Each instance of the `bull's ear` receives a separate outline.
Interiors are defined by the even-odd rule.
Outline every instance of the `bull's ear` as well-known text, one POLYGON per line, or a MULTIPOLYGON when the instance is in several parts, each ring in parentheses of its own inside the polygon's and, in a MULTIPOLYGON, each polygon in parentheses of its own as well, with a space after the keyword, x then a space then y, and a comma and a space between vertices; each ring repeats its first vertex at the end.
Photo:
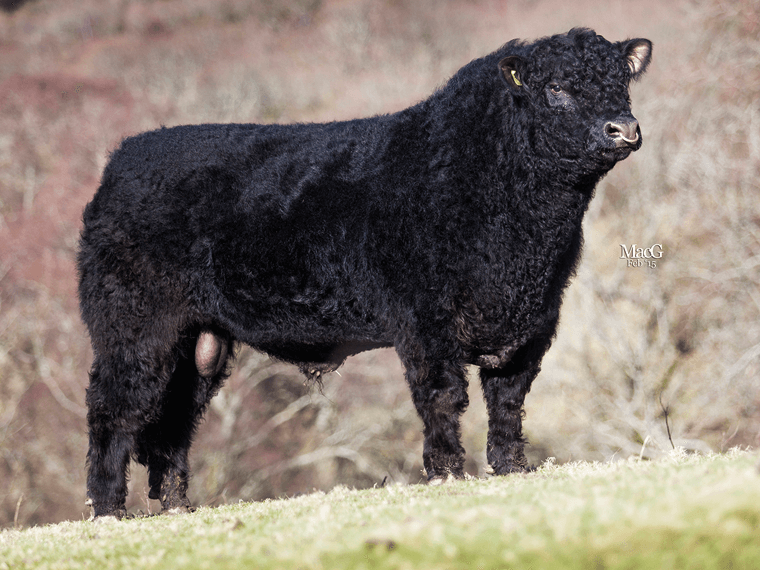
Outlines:
POLYGON ((522 71, 525 66, 525 60, 519 56, 513 55, 503 58, 499 63, 499 67, 503 77, 511 89, 512 88, 518 90, 523 89, 523 75, 522 71))
POLYGON ((651 61, 652 49, 652 44, 650 40, 639 38, 622 42, 622 50, 626 58, 631 74, 632 79, 636 80, 645 72, 651 61))

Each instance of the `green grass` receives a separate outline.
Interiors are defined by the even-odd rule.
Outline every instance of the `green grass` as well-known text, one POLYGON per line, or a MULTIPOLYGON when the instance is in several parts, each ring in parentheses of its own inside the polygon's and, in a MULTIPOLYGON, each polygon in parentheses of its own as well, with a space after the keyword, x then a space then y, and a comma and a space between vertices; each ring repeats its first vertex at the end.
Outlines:
POLYGON ((655 462, 625 461, 608 464, 581 463, 558 466, 548 463, 531 475, 455 482, 436 487, 418 485, 356 491, 344 488, 287 499, 200 509, 193 514, 101 522, 80 521, 0 533, 0 569, 59 568, 221 569, 230 568, 324 568, 495 569, 518 568, 555 569, 760 569, 760 480, 756 455, 735 451, 726 455, 696 456, 674 453, 669 459, 655 462))

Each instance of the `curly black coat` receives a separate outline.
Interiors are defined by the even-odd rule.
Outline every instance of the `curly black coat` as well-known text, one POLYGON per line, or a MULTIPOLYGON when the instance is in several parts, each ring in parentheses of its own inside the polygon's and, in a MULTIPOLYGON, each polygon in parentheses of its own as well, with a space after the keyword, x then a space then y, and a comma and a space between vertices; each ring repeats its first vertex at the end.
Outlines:
POLYGON ((149 468, 150 497, 160 499, 164 509, 187 509, 188 450, 199 418, 227 374, 226 358, 235 340, 297 365, 313 380, 338 367, 349 355, 377 347, 394 346, 404 365, 413 400, 424 425, 424 465, 431 480, 463 476, 464 451, 460 443, 459 417, 468 405, 465 366, 478 364, 489 417, 487 457, 496 475, 526 470, 521 421, 523 402, 555 333, 563 291, 580 257, 582 219, 599 178, 641 145, 640 128, 630 112, 628 85, 649 66, 652 43, 643 39, 612 43, 584 28, 529 43, 514 41, 463 68, 429 99, 395 114, 328 124, 269 125, 241 124, 185 126, 157 130, 126 139, 110 158, 97 193, 85 210, 79 262, 81 311, 95 350, 87 398, 90 434, 88 492, 95 516, 124 514, 127 468, 130 455, 149 468))

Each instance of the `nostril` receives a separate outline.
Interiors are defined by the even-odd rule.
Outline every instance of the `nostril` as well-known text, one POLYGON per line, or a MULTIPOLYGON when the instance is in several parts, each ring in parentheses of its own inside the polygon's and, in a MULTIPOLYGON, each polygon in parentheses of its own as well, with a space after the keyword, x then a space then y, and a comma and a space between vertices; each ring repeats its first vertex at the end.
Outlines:
POLYGON ((613 123, 609 122, 605 125, 605 133, 612 138, 616 138, 620 136, 620 131, 619 126, 613 123))
POLYGON ((623 141, 627 143, 635 143, 639 140, 638 127, 638 122, 635 120, 628 122, 609 122, 605 124, 604 130, 606 135, 617 141, 623 141))

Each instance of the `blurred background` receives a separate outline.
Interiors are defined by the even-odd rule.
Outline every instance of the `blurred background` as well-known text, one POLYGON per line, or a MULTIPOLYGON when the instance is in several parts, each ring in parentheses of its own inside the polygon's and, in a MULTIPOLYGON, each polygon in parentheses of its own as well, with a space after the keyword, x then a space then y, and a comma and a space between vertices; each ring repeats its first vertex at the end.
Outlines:
MULTIPOLYGON (((585 222, 586 247, 581 267, 566 295, 559 335, 526 402, 530 460, 613 460, 634 456, 655 457, 676 445, 704 453, 760 443, 760 2, 721 0, 569 2, 558 0, 79 0, 1 0, 0 5, 0 527, 85 518, 85 458, 87 442, 84 401, 91 350, 77 307, 75 258, 82 210, 94 193, 109 153, 126 136, 165 125, 207 122, 282 122, 339 120, 400 110, 422 99, 471 59, 487 54, 514 37, 531 39, 586 25, 613 41, 644 36, 654 42, 654 60, 646 76, 632 88, 633 111, 643 127, 644 146, 602 181, 585 222), (663 257, 637 268, 621 257, 621 245, 645 248, 661 243, 663 257)), ((323 393, 306 386, 296 369, 240 348, 234 373, 211 405, 192 451, 191 501, 202 506, 283 496, 344 484, 361 488, 388 482, 418 483, 421 476, 421 423, 413 410, 399 361, 392 349, 351 357, 340 371, 327 376, 323 393)), ((478 382, 473 374, 463 432, 469 474, 484 475, 487 421, 478 382)), ((145 469, 134 465, 128 506, 134 511, 155 512, 159 505, 148 499, 145 469)))

